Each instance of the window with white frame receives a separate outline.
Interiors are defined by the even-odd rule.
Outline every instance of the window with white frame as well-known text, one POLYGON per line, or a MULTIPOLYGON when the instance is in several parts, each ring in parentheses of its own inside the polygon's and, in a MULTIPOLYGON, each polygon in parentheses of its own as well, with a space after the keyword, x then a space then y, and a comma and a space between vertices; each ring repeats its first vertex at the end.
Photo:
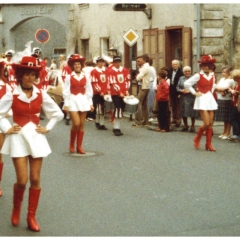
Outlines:
POLYGON ((81 39, 81 55, 85 57, 87 61, 88 59, 89 61, 89 39, 81 39))
POLYGON ((109 38, 100 38, 100 55, 103 56, 103 55, 108 56, 109 42, 109 38))

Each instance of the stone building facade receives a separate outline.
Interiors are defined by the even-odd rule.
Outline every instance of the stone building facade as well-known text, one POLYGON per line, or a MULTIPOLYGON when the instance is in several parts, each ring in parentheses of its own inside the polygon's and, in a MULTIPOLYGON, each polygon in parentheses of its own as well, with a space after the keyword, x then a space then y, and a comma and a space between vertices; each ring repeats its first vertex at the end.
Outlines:
POLYGON ((0 51, 3 52, 9 49, 13 49, 17 51, 23 50, 24 46, 27 41, 33 40, 32 47, 39 46, 43 48, 45 56, 51 58, 65 51, 66 55, 77 52, 83 55, 88 59, 101 55, 120 54, 123 58, 123 64, 127 67, 136 68, 135 60, 136 56, 147 52, 154 60, 154 66, 158 70, 161 66, 171 66, 171 60, 177 58, 182 62, 182 65, 190 65, 193 69, 193 73, 199 69, 196 61, 202 54, 210 54, 217 59, 217 67, 216 72, 220 77, 221 69, 224 65, 232 64, 235 68, 240 68, 239 54, 240 48, 240 32, 239 30, 240 4, 146 4, 148 11, 117 11, 113 10, 113 4, 87 3, 83 4, 0 4, 0 51), (137 42, 130 48, 125 42, 123 38, 124 33, 131 27, 139 36, 137 42), (51 37, 49 41, 43 44, 38 43, 35 38, 35 30, 44 28, 49 30, 51 37))

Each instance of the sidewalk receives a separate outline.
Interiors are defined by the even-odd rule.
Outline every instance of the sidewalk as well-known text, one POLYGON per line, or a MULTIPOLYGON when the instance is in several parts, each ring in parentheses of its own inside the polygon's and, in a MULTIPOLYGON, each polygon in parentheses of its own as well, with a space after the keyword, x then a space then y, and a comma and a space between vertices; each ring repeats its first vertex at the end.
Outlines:
MULTIPOLYGON (((214 135, 218 135, 222 134, 223 128, 223 122, 215 121, 213 125, 214 135)), ((157 126, 157 119, 156 121, 150 122, 148 127, 148 130, 153 130, 154 132, 157 126)), ((195 122, 196 132, 198 128, 198 127, 202 125, 202 120, 200 119, 196 119, 195 122)), ((173 123, 172 127, 172 131, 181 131, 182 129, 183 124, 182 122, 180 127, 176 127, 173 123)), ((129 113, 123 113, 124 117, 130 119, 134 120, 135 116, 135 114, 132 114, 132 118, 129 113)), ((189 124, 190 122, 190 117, 188 120, 189 124)))

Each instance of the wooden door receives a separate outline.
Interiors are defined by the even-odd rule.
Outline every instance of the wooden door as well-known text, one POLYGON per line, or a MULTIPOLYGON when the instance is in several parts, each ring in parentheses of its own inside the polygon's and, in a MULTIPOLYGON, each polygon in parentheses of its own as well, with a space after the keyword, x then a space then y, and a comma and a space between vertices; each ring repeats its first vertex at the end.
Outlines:
POLYGON ((184 27, 182 30, 182 64, 184 68, 184 66, 188 66, 192 67, 192 29, 187 27, 184 27))
POLYGON ((160 69, 161 68, 166 66, 166 30, 158 30, 158 62, 156 70, 158 72, 160 69))

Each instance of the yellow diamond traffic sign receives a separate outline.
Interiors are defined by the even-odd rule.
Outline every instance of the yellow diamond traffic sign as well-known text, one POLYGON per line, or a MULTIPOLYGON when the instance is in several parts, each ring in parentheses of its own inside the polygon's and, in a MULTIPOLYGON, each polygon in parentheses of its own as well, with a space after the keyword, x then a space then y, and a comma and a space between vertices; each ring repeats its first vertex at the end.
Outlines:
POLYGON ((128 28, 130 29, 123 35, 123 38, 125 41, 130 47, 134 45, 137 41, 139 37, 139 36, 132 28, 128 28))

